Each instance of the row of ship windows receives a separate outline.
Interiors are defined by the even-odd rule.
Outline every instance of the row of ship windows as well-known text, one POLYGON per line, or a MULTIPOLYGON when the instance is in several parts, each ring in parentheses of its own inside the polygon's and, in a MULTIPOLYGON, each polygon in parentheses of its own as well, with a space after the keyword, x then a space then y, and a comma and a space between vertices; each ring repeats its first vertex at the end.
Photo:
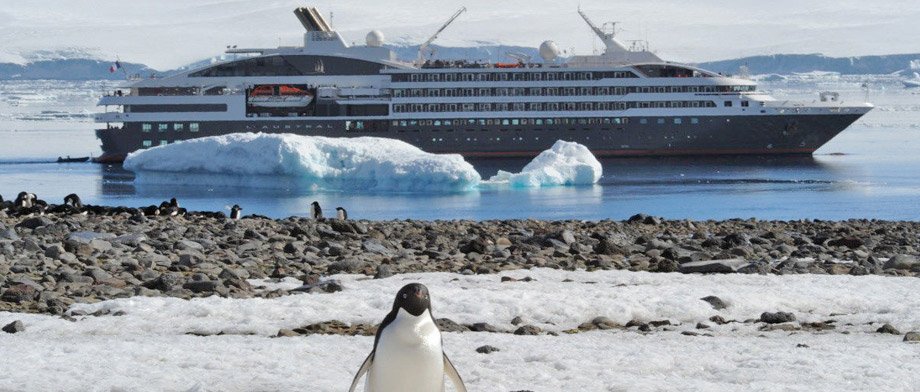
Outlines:
MULTIPOLYGON (((157 124, 157 132, 167 132, 170 128, 170 124, 166 123, 157 124)), ((185 130, 185 124, 181 123, 172 123, 172 130, 180 132, 185 130)), ((199 123, 191 123, 187 126, 190 132, 199 132, 199 123)), ((153 128, 153 124, 148 123, 144 123, 142 126, 142 132, 151 132, 153 128)))
POLYGON ((392 82, 443 82, 466 81, 470 82, 479 81, 487 82, 510 81, 544 81, 567 80, 596 80, 614 78, 639 78, 634 72, 624 71, 608 71, 604 72, 487 72, 465 73, 436 73, 414 74, 392 74, 392 82))
MULTIPOLYGON (((606 118, 547 118, 525 119, 469 119, 425 120, 393 120, 390 125, 395 128, 441 127, 488 126, 532 126, 555 125, 622 125, 630 123, 630 118, 622 117, 606 118)), ((685 118, 675 117, 670 120, 676 125, 684 125, 685 118)), ((669 123, 667 118, 655 118, 655 124, 662 125, 669 123)), ((700 123, 699 118, 687 118, 690 124, 696 125, 700 123)), ((639 124, 650 124, 650 118, 638 118, 639 124)))
MULTIPOLYGON (((151 140, 144 140, 143 139, 142 144, 144 148, 148 148, 153 146, 153 141, 151 140)), ((163 146, 168 144, 170 143, 166 140, 159 140, 159 144, 157 145, 163 146)))
POLYGON ((750 92, 756 90, 756 86, 733 85, 735 86, 635 86, 611 87, 564 87, 522 88, 448 88, 442 89, 428 88, 406 89, 392 89, 392 97, 463 97, 486 96, 572 96, 623 95, 635 93, 701 93, 750 92))
POLYGON ((496 112, 519 111, 599 111, 622 110, 642 108, 712 108, 717 107, 715 102, 709 101, 658 101, 650 102, 578 102, 548 103, 470 103, 458 104, 454 103, 410 104, 396 104, 392 106, 395 113, 435 112, 496 112))

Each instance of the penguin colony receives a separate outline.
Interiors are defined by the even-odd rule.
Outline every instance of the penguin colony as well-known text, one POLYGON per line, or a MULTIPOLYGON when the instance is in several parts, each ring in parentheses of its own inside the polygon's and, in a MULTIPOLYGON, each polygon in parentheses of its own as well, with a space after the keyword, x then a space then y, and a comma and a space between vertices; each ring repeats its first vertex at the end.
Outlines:
MULTIPOLYGON (((19 217, 43 215, 47 213, 73 215, 78 214, 113 215, 129 213, 134 221, 141 221, 151 217, 199 216, 220 219, 224 219, 228 216, 222 212, 190 212, 181 206, 175 197, 156 205, 138 208, 85 205, 77 194, 70 194, 65 197, 62 204, 50 204, 38 198, 37 194, 23 191, 12 201, 5 200, 0 194, 0 211, 4 211, 9 215, 19 217)), ((309 214, 311 218, 319 221, 325 220, 320 204, 316 200, 309 206, 309 214)), ((243 208, 236 203, 230 209, 230 220, 241 220, 243 208)), ((348 220, 348 211, 342 207, 336 207, 336 220, 348 220)))
POLYGON ((362 377, 366 375, 365 392, 388 392, 411 391, 439 392, 444 390, 444 378, 449 379, 458 392, 466 392, 466 388, 458 372, 443 350, 441 333, 432 315, 429 291, 423 284, 413 283, 405 286, 397 293, 392 309, 381 322, 376 334, 373 349, 361 365, 352 382, 349 392, 354 392, 362 377))

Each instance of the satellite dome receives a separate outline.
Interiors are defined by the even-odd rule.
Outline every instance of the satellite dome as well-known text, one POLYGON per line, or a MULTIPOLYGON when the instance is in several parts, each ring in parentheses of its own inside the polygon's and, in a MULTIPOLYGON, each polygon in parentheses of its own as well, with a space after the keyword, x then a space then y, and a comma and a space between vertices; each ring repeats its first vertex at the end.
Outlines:
POLYGON ((367 34, 366 38, 366 42, 367 46, 372 47, 379 47, 383 46, 384 42, 384 35, 381 31, 377 30, 373 30, 367 34))
POLYGON ((539 51, 540 55, 544 61, 549 62, 556 60, 558 57, 560 52, 558 47, 554 41, 549 40, 543 42, 540 46, 539 51))

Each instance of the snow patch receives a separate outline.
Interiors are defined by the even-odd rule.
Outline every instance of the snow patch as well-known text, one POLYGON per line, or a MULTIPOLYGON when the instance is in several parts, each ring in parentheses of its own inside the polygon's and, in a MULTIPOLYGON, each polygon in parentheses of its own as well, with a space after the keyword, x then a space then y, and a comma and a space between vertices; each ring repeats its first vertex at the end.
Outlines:
POLYGON ((427 153, 407 143, 392 139, 368 137, 354 138, 333 138, 284 134, 254 134, 250 133, 207 137, 135 152, 127 157, 124 167, 135 172, 137 176, 135 182, 142 185, 197 185, 269 188, 315 188, 331 190, 416 191, 430 190, 459 191, 471 189, 481 181, 480 175, 460 155, 439 155, 427 153))
POLYGON ((586 146, 573 142, 559 141, 555 142, 551 149, 544 151, 523 168, 520 173, 513 173, 502 171, 489 179, 489 183, 507 183, 514 187, 533 187, 571 185, 591 185, 597 183, 602 175, 602 165, 586 146))

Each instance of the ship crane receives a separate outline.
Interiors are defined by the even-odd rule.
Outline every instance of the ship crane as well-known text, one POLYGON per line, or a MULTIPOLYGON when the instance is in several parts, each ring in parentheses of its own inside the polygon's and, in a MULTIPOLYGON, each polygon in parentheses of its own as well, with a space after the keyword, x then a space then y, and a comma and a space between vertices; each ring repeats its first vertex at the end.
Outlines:
POLYGON ((615 39, 616 31, 616 26, 614 23, 614 27, 611 32, 607 32, 595 25, 583 11, 579 7, 578 12, 580 15, 594 32, 599 37, 606 47, 605 54, 610 54, 618 52, 627 52, 628 50, 625 46, 615 39))
POLYGON ((419 46, 417 64, 420 68, 424 62, 424 53, 432 42, 437 39, 439 35, 463 13, 467 11, 467 7, 462 7, 449 18, 428 40, 419 46))

